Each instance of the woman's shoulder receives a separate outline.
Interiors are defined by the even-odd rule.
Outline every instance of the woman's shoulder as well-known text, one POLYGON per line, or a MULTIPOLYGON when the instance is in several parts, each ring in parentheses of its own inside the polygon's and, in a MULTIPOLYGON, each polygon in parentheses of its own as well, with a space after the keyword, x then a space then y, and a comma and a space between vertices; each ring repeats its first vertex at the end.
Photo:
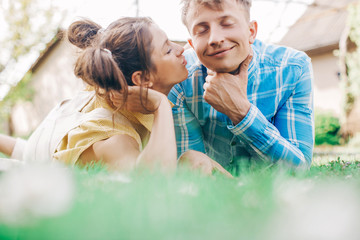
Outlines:
POLYGON ((67 163, 75 164, 75 163, 83 152, 92 145, 97 142, 108 139, 116 135, 126 135, 134 139, 141 148, 141 135, 133 124, 123 115, 119 113, 114 115, 109 111, 103 108, 96 108, 91 114, 97 113, 100 117, 89 118, 78 126, 70 130, 66 136, 62 140, 55 151, 54 158, 67 163))

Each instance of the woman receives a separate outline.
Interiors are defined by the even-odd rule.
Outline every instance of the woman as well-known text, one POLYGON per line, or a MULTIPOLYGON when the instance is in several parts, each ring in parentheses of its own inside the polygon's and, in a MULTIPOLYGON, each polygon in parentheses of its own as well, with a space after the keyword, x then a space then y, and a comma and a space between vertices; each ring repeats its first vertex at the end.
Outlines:
MULTIPOLYGON (((61 104, 52 111, 26 142, 3 136, 0 140, 0 150, 14 158, 26 161, 41 161, 56 160, 70 164, 85 164, 91 161, 103 161, 110 169, 129 170, 139 166, 152 167, 157 166, 166 171, 171 171, 175 169, 177 155, 174 129, 170 103, 166 97, 172 87, 187 78, 186 61, 182 54, 184 50, 181 46, 169 41, 165 33, 148 18, 132 18, 128 17, 119 19, 111 24, 104 30, 97 24, 88 20, 75 21, 68 29, 68 38, 71 43, 83 50, 75 65, 75 75, 85 81, 93 91, 84 91, 74 98, 61 104), (116 108, 111 101, 112 94, 116 94, 116 101, 119 101, 119 92, 122 100, 121 107, 116 108)), ((183 162, 187 161, 194 166, 209 174, 216 168, 223 171, 221 167, 209 159, 203 154, 191 151, 183 156, 183 162), (195 158, 199 159, 195 164, 195 158)))

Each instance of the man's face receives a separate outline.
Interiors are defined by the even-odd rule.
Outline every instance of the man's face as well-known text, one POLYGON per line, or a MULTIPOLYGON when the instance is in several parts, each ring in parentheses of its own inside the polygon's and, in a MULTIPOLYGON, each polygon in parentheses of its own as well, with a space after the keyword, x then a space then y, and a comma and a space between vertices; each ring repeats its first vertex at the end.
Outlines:
POLYGON ((195 3, 191 3, 187 17, 187 26, 192 39, 189 41, 200 60, 207 68, 217 72, 234 72, 246 58, 251 50, 251 45, 255 40, 257 29, 257 22, 249 22, 248 18, 248 14, 242 5, 233 0, 226 0, 222 5, 222 9, 212 9, 206 6, 195 3))

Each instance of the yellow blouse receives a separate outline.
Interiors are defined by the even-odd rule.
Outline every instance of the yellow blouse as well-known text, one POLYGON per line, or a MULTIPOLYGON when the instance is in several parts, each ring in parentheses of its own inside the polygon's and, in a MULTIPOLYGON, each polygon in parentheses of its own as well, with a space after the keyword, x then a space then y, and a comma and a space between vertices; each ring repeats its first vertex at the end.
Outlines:
MULTIPOLYGON (((121 110, 114 114, 114 118, 104 117, 104 119, 87 121, 79 126, 69 131, 67 135, 62 140, 56 149, 53 158, 68 164, 75 164, 82 153, 94 143, 111 137, 120 134, 127 134, 136 140, 139 145, 140 152, 147 143, 154 119, 154 114, 142 114, 121 110)), ((87 113, 92 111, 97 108, 104 108, 113 111, 113 109, 107 104, 105 100, 95 95, 81 111, 82 112, 87 113)))

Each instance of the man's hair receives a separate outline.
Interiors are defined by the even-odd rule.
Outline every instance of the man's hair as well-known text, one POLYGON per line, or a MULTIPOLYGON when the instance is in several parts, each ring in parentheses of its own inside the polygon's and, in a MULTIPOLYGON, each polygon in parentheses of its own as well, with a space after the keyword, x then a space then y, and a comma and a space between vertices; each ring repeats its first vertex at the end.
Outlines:
MULTIPOLYGON (((187 15, 189 11, 190 6, 195 4, 199 5, 203 5, 212 9, 216 9, 221 10, 224 2, 230 0, 181 0, 182 8, 181 18, 184 25, 187 26, 187 15)), ((247 12, 249 17, 250 15, 250 9, 252 4, 252 0, 232 0, 242 5, 247 12)))

